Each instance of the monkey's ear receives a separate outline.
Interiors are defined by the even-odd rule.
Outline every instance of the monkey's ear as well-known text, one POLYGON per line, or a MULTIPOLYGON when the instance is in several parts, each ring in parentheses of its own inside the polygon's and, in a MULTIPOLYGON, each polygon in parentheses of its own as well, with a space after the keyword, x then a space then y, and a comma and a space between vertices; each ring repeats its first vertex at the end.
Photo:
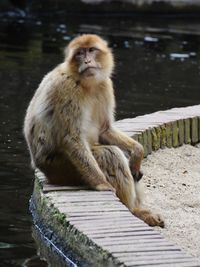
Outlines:
POLYGON ((71 51, 68 46, 64 48, 64 54, 65 60, 69 58, 70 54, 72 56, 70 51, 71 51))
POLYGON ((65 61, 69 61, 67 62, 71 61, 74 55, 76 49, 71 47, 67 46, 64 50, 65 61))

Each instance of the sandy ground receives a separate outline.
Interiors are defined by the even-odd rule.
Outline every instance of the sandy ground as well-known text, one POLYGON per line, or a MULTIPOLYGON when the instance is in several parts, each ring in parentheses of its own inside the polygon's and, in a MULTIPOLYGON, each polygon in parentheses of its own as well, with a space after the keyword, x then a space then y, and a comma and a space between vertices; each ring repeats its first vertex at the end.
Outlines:
POLYGON ((145 201, 146 205, 161 215, 164 219, 165 223, 165 229, 155 228, 167 239, 172 241, 180 247, 186 252, 191 255, 197 256, 200 261, 200 143, 196 147, 187 145, 174 149, 175 148, 169 149, 167 148, 153 153, 144 160, 143 165, 145 192, 145 201))

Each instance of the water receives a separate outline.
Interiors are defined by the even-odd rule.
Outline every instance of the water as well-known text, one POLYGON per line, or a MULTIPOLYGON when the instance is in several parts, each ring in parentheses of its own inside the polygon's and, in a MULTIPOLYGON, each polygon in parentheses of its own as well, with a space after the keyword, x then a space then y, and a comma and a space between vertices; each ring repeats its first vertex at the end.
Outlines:
MULTIPOLYGON (((3 14, 0 18, 0 137, 0 261, 0 267, 22 266, 26 259, 36 255, 36 246, 31 235, 31 217, 28 210, 28 203, 33 187, 33 174, 30 168, 29 157, 22 134, 23 122, 26 108, 38 84, 44 75, 58 63, 62 61, 62 50, 66 43, 78 33, 89 32, 100 34, 108 39, 115 54, 117 68, 113 76, 117 101, 117 107, 116 118, 120 119, 139 115, 173 107, 199 104, 200 96, 200 72, 199 59, 200 23, 195 19, 184 20, 166 19, 158 19, 122 18, 94 17, 90 19, 81 17, 73 18, 62 16, 55 19, 51 16, 39 18, 22 18, 10 17, 3 14)), ((33 266, 44 266, 47 264, 39 262, 33 266)))

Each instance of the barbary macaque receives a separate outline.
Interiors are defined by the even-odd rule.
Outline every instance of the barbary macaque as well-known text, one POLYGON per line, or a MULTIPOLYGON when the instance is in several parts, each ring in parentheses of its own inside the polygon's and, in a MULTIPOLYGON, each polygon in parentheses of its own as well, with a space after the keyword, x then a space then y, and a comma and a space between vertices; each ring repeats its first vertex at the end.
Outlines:
POLYGON ((111 76, 114 65, 113 55, 105 40, 96 35, 90 34, 86 34, 78 37, 70 42, 65 51, 65 61, 50 72, 45 76, 35 93, 28 107, 25 119, 24 128, 25 137, 29 148, 33 168, 38 168, 44 173, 49 183, 55 184, 75 186, 76 185, 88 185, 91 189, 98 190, 110 190, 116 193, 119 198, 129 209, 132 213, 143 220, 151 226, 159 225, 164 226, 162 219, 148 210, 141 209, 141 203, 140 180, 142 176, 140 168, 143 157, 143 146, 114 127, 114 119, 115 101, 111 76))

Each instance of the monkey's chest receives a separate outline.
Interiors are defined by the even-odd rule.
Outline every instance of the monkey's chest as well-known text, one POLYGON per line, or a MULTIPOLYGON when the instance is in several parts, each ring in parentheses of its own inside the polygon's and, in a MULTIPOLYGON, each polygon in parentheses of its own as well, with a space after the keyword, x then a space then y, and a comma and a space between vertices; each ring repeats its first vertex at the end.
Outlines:
POLYGON ((105 117, 103 110, 100 110, 98 106, 97 106, 93 108, 89 107, 83 112, 82 121, 82 133, 84 137, 90 145, 95 145, 93 144, 98 143, 100 134, 102 130, 102 127, 105 117))

